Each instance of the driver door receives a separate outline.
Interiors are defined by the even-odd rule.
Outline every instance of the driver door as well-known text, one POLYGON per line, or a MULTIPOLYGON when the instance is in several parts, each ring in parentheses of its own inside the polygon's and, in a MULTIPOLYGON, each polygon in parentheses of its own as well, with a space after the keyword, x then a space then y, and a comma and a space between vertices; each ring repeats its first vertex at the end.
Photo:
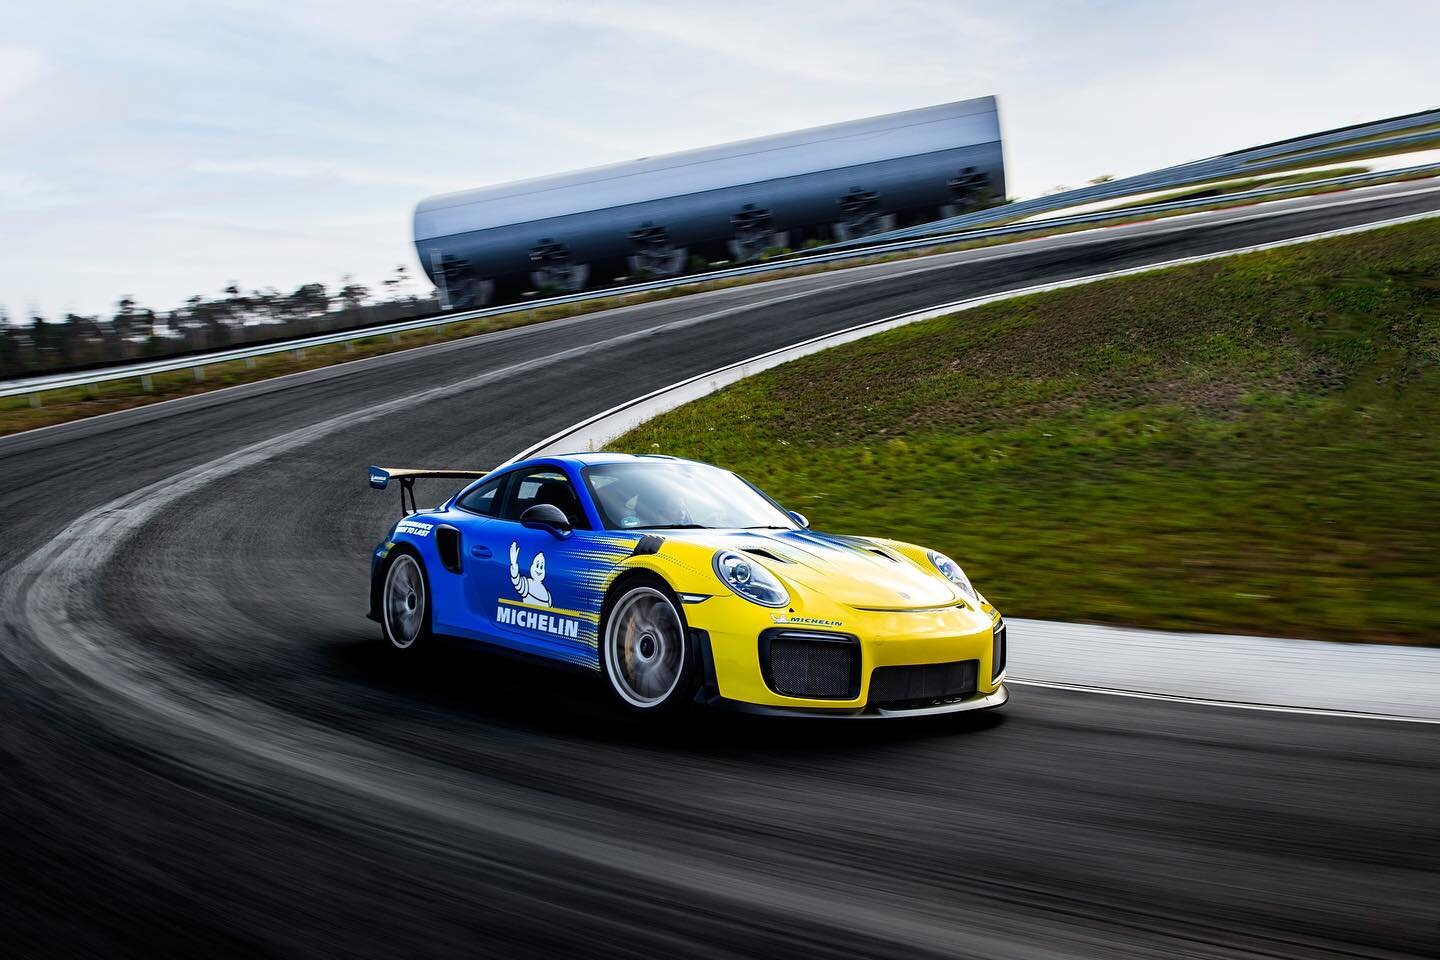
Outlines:
POLYGON ((484 543, 479 545, 488 556, 468 567, 467 598, 476 616, 487 625, 495 643, 559 660, 593 662, 595 625, 598 614, 584 588, 587 546, 595 536, 572 483, 560 467, 544 465, 514 472, 497 510, 484 527, 484 543), (550 503, 564 512, 573 529, 565 534, 523 526, 519 518, 531 505, 550 503))

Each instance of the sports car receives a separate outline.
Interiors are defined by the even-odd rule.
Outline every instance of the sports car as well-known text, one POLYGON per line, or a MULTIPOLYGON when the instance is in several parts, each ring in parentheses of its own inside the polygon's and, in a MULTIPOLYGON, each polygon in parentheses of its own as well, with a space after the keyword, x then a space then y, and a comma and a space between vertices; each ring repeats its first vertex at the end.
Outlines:
POLYGON ((1005 627, 1000 615, 952 559, 936 551, 892 540, 819 533, 746 480, 722 468, 667 456, 600 453, 533 458, 491 471, 370 467, 371 487, 401 487, 401 516, 373 552, 369 617, 379 622, 384 644, 397 655, 413 656, 443 637, 474 641, 596 671, 620 705, 632 711, 659 714, 695 702, 755 711, 844 716, 920 715, 990 708, 1005 703, 1005 627), (469 479, 470 483, 434 509, 417 509, 413 484, 420 479, 469 479))

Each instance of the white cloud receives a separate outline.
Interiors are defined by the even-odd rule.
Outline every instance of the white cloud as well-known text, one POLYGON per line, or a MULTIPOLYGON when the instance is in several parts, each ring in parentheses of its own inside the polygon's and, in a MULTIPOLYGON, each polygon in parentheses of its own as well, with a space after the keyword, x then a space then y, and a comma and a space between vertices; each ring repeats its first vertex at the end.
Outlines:
POLYGON ((32 298, 48 311, 105 309, 124 292, 160 308, 231 282, 282 287, 352 273, 368 283, 412 256, 408 231, 412 205, 428 194, 992 93, 1000 97, 1011 192, 1022 196, 1103 173, 1124 174, 1305 131, 1433 106, 1440 68, 1432 49, 1440 19, 1434 0, 1369 4, 1362 13, 1335 0, 1267 4, 1021 0, 832 0, 824 4, 739 0, 718 4, 602 0, 598 2, 294 0, 136 0, 112 6, 55 0, 8 22, 0 63, 0 302, 16 310, 32 298))
POLYGON ((41 209, 64 205, 75 201, 55 186, 31 174, 4 170, 0 170, 0 210, 15 212, 41 209))
POLYGON ((15 46, 0 46, 0 111, 16 99, 29 87, 38 81, 44 73, 45 59, 35 51, 15 46))
POLYGON ((380 185, 397 185, 423 190, 437 190, 445 185, 434 178, 416 174, 402 169, 369 166, 330 159, 297 157, 273 157, 244 160, 198 161, 189 168, 197 173, 269 179, 337 181, 361 186, 380 185))

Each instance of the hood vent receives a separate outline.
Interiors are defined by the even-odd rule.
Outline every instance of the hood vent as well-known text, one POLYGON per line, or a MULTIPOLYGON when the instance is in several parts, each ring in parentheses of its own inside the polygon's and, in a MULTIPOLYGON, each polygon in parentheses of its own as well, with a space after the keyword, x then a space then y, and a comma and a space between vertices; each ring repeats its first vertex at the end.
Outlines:
POLYGON ((791 561, 770 552, 762 548, 743 548, 743 552, 780 563, 790 563, 791 561))
POLYGON ((867 551, 877 555, 891 562, 899 562, 896 557, 878 547, 870 546, 865 548, 867 551))

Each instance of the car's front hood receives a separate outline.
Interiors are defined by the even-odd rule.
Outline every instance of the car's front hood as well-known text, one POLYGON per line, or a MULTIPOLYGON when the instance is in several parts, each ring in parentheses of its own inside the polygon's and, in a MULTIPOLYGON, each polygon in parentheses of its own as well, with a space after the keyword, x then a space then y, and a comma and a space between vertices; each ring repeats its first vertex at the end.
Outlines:
POLYGON ((938 573, 920 566, 903 555, 862 538, 833 536, 808 530, 781 530, 765 531, 678 530, 656 532, 720 549, 741 552, 753 557, 778 577, 826 596, 833 601, 863 609, 902 610, 952 605, 962 599, 959 591, 938 573))

